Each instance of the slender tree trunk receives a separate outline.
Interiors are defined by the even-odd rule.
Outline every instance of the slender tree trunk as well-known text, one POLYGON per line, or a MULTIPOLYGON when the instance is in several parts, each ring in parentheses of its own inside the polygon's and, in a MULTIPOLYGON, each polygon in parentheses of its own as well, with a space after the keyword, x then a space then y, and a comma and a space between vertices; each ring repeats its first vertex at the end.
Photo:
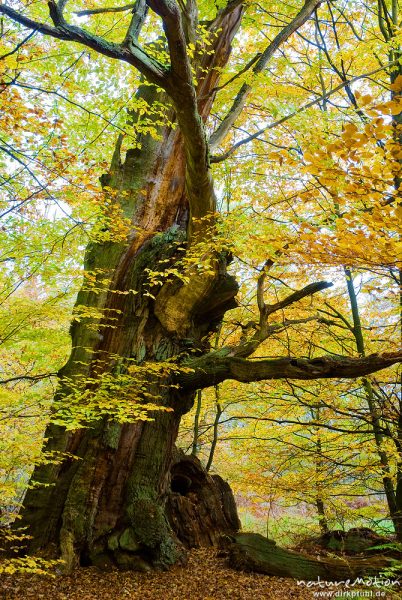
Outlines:
POLYGON ((199 449, 199 421, 201 412, 202 404, 202 390, 197 390, 197 402, 195 415, 194 419, 193 438, 191 454, 194 456, 197 456, 199 449))
MULTIPOLYGON (((384 11, 384 6, 379 3, 378 21, 381 32, 384 38, 385 42, 389 43, 389 51, 388 58, 390 62, 395 62, 400 59, 402 55, 400 45, 396 37, 396 29, 399 25, 400 15, 399 7, 398 3, 393 0, 391 4, 391 10, 388 15, 388 21, 384 11)), ((393 486, 394 494, 394 512, 392 518, 398 541, 402 543, 402 403, 399 399, 399 411, 396 436, 394 440, 398 457, 397 462, 396 487, 393 486)), ((397 170, 394 179, 394 186, 396 194, 396 201, 400 207, 402 204, 402 161, 399 157, 399 153, 402 146, 402 112, 392 116, 392 122, 394 129, 394 138, 396 145, 396 156, 395 161, 399 163, 399 170, 397 170)), ((397 80, 402 74, 402 69, 399 63, 398 67, 394 67, 389 70, 389 80, 391 85, 395 84, 397 80)), ((400 308, 399 315, 402 319, 402 274, 400 268, 395 278, 396 282, 399 287, 399 302, 400 308)), ((391 94, 391 98, 400 99, 402 94, 401 90, 392 89, 391 94)), ((400 390, 399 397, 401 397, 402 387, 402 378, 400 378, 400 390)), ((402 328, 401 330, 401 340, 402 338, 402 328)))
MULTIPOLYGON (((402 542, 402 372, 399 378, 399 384, 400 390, 398 404, 399 411, 397 427, 397 433, 395 445, 398 453, 397 470, 396 499, 396 512, 395 517, 397 525, 397 536, 399 541, 402 542)), ((400 268, 398 271, 399 297, 400 305, 401 331, 401 340, 402 338, 402 271, 400 268)))
MULTIPOLYGON (((324 469, 322 451, 322 446, 319 429, 317 429, 316 455, 315 458, 316 484, 316 506, 321 533, 324 534, 329 531, 328 523, 325 511, 325 506, 323 498, 323 477, 324 469)), ((318 408, 312 411, 312 417, 318 421, 320 420, 320 409, 318 408)))
MULTIPOLYGON (((199 352, 206 351, 205 336, 214 330, 227 309, 233 307, 237 286, 233 278, 227 275, 225 257, 219 257, 219 268, 207 287, 201 285, 202 311, 189 314, 187 326, 172 330, 170 316, 177 308, 176 292, 184 285, 178 280, 154 291, 147 280, 147 269, 158 271, 182 257, 177 247, 186 243, 189 221, 189 208, 186 193, 186 159, 182 136, 178 127, 158 126, 159 140, 140 134, 136 148, 128 150, 123 161, 121 155, 121 139, 117 144, 109 173, 100 177, 107 202, 117 204, 133 226, 125 242, 92 243, 86 250, 85 270, 96 275, 101 293, 90 292, 83 286, 78 295, 77 304, 100 311, 103 316, 100 326, 88 317, 71 326, 72 352, 67 364, 61 369, 57 401, 67 400, 74 386, 84 387, 87 376, 95 379, 105 372, 114 373, 127 369, 127 364, 159 363, 188 352, 188 341, 199 352)), ((165 510, 171 489, 171 469, 176 438, 181 416, 192 408, 194 392, 180 393, 169 383, 169 376, 159 377, 149 373, 133 391, 133 401, 150 397, 153 403, 173 410, 169 412, 155 412, 153 421, 119 424, 110 419, 102 419, 90 428, 69 432, 54 423, 47 428, 45 450, 66 453, 61 464, 49 464, 36 469, 31 480, 42 484, 28 489, 20 523, 32 537, 28 550, 32 552, 53 547, 60 553, 67 571, 79 563, 142 569, 173 564, 183 555, 183 546, 172 527, 165 510)), ((200 116, 205 120, 210 110, 220 69, 228 60, 231 42, 242 12, 240 8, 220 20, 212 54, 207 52, 200 61, 202 69, 198 88, 200 116)), ((166 95, 154 86, 143 85, 136 94, 151 106, 158 102, 171 106, 166 95)), ((229 531, 239 527, 235 518, 231 524, 217 518, 206 526, 229 531)), ((198 294, 199 279, 195 277, 191 294, 198 294)), ((166 122, 175 120, 175 113, 171 107, 166 122)), ((140 117, 133 115, 134 124, 140 117)))
MULTIPOLYGON (((380 414, 376 404, 371 383, 367 378, 363 378, 362 381, 372 426, 374 438, 377 449, 382 475, 383 485, 389 511, 390 517, 393 523, 398 539, 401 539, 402 532, 400 519, 398 517, 398 511, 395 487, 392 477, 389 459, 387 454, 383 446, 383 433, 380 414)), ((350 270, 345 268, 346 281, 350 302, 353 321, 353 333, 355 340, 357 350, 361 356, 365 356, 365 347, 356 294, 354 287, 352 274, 350 270)))
POLYGON ((322 534, 328 533, 329 529, 327 520, 325 512, 325 506, 323 501, 321 497, 317 496, 316 501, 316 505, 319 523, 320 529, 322 534))
POLYGON ((216 409, 213 427, 213 436, 212 440, 209 454, 206 466, 206 470, 209 471, 212 465, 214 458, 216 447, 218 442, 219 430, 219 426, 220 418, 223 412, 223 409, 220 400, 220 394, 219 385, 216 385, 214 389, 215 389, 215 393, 216 409))

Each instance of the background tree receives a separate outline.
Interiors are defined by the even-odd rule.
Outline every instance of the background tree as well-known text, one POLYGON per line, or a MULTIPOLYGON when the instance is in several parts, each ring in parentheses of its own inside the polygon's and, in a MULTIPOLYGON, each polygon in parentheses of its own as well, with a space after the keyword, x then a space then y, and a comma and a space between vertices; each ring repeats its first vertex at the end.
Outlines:
MULTIPOLYGON (((279 189, 276 195, 268 201, 258 198, 259 205, 251 228, 244 233, 253 237, 255 253, 244 247, 243 260, 248 262, 247 274, 257 267, 262 248, 257 246, 260 237, 255 235, 257 221, 264 231, 272 234, 274 222, 289 220, 296 235, 278 233, 275 242, 282 245, 279 263, 298 263, 294 253, 299 252, 300 267, 306 262, 315 264, 352 265, 355 280, 354 315, 358 317, 358 303, 366 307, 367 302, 381 306, 382 315, 366 312, 363 329, 348 316, 349 310, 337 294, 318 310, 330 322, 336 352, 363 353, 361 340, 357 349, 355 335, 364 336, 371 351, 385 340, 384 331, 399 344, 398 322, 400 282, 395 260, 398 249, 398 212, 395 176, 401 169, 396 159, 400 145, 395 144, 395 115, 399 114, 398 85, 389 84, 388 73, 396 80, 399 67, 396 53, 389 54, 390 48, 397 48, 396 21, 388 20, 394 38, 392 44, 380 42, 378 7, 369 5, 373 16, 368 18, 366 5, 354 5, 353 20, 345 4, 328 3, 328 13, 321 11, 315 19, 314 28, 299 33, 298 43, 292 43, 292 50, 309 72, 298 84, 291 80, 288 84, 300 89, 295 94, 315 93, 318 99, 296 108, 291 120, 286 116, 264 129, 256 127, 253 133, 232 145, 230 151, 244 153, 238 163, 250 162, 262 186, 265 177, 272 189, 279 189), (309 126, 312 103, 322 112, 320 137, 309 126), (363 69, 368 67, 378 74, 362 83, 355 67, 363 69), (292 127, 295 116, 305 111, 307 119, 292 127), (270 162, 269 172, 258 162, 263 157, 270 162), (295 198, 299 198, 298 210, 291 213, 295 198), (305 179, 300 177, 300 169, 311 176, 305 179), (247 144, 253 143, 253 150, 246 154, 247 144), (273 138, 278 146, 272 153, 273 138), (365 65, 358 63, 364 55, 365 65), (312 81, 319 86, 317 92, 312 81)), ((352 451, 364 448, 365 459, 353 476, 353 488, 348 493, 356 492, 359 478, 363 484, 358 495, 369 497, 380 493, 377 460, 368 436, 360 436, 359 429, 369 433, 371 426, 359 387, 350 398, 349 405, 337 404, 336 388, 328 388, 333 396, 326 401, 321 391, 320 398, 331 412, 325 412, 320 430, 328 432, 328 419, 336 421, 350 415, 340 426, 352 436, 342 449, 342 433, 338 433, 338 453, 351 452, 344 460, 353 464, 352 451), (364 492, 365 468, 374 476, 364 492)), ((363 386, 376 388, 374 401, 371 392, 368 406, 377 434, 377 446, 384 463, 390 462, 391 476, 384 478, 390 500, 387 514, 395 514, 395 490, 399 478, 397 474, 398 450, 397 432, 399 417, 397 388, 398 374, 391 372, 379 380, 363 381, 363 386)), ((252 418, 251 424, 257 420, 262 452, 266 444, 266 467, 273 460, 269 436, 276 438, 276 432, 265 425, 267 421, 297 426, 300 422, 300 430, 313 431, 316 420, 307 415, 309 404, 304 399, 304 411, 293 424, 291 403, 278 418, 262 410, 252 418)), ((250 394, 246 410, 238 411, 239 427, 219 433, 224 439, 237 435, 247 445, 254 435, 243 430, 256 398, 250 394)), ((273 387, 270 411, 281 405, 281 396, 273 387)), ((350 294, 354 295, 350 269, 344 267, 350 294)), ((273 274, 289 281, 289 274, 280 266, 273 274)), ((276 91, 283 82, 283 70, 275 74, 276 91)), ((309 340, 322 346, 325 335, 322 329, 317 340, 309 340)), ((279 494, 286 495, 292 486, 278 486, 279 494)), ((290 454, 296 439, 284 446, 290 454)), ((238 226, 241 217, 234 214, 230 217, 238 226)), ((257 470, 250 458, 250 471, 257 470)), ((288 340, 284 339, 281 343, 289 348, 288 340)), ((205 430, 209 431, 211 421, 207 421, 205 430)), ((329 484, 325 495, 332 495, 329 484)), ((344 464, 345 475, 352 476, 344 464)))

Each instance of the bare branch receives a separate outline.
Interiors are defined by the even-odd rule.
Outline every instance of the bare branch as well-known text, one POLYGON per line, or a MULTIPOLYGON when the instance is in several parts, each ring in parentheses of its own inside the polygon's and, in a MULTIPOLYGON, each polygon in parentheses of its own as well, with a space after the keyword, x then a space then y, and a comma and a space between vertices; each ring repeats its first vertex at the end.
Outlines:
MULTIPOLYGON (((281 30, 261 55, 253 68, 253 74, 257 75, 265 69, 269 61, 277 49, 298 29, 307 21, 323 0, 307 0, 302 8, 291 22, 281 30)), ((211 136, 209 142, 211 147, 215 147, 221 143, 243 110, 246 101, 252 89, 252 84, 244 83, 240 89, 231 107, 226 116, 215 131, 211 136)))
POLYGON ((13 55, 15 53, 30 39, 35 35, 36 31, 31 31, 21 42, 17 44, 13 50, 0 56, 0 60, 2 60, 9 56, 13 55))
MULTIPOLYGON (((339 311, 329 304, 329 302, 325 302, 325 304, 332 312, 331 316, 333 317, 334 315, 338 317, 346 326, 353 334, 353 326, 339 311)), ((330 316, 330 313, 325 311, 319 308, 319 312, 329 314, 330 316)))
POLYGON ((47 24, 38 22, 31 19, 9 7, 0 3, 0 14, 5 14, 14 21, 19 23, 29 29, 40 32, 40 33, 54 37, 58 39, 68 39, 64 33, 53 27, 47 24))
POLYGON ((359 426, 354 429, 347 429, 338 427, 315 420, 305 421, 286 419, 278 419, 267 417, 243 415, 237 415, 221 421, 221 424, 235 420, 251 420, 260 422, 270 422, 280 424, 290 424, 299 425, 303 427, 325 428, 326 429, 354 435, 359 434, 371 434, 373 433, 372 429, 368 429, 364 430, 359 428, 359 426))
POLYGON ((324 281, 312 283, 293 293, 277 303, 270 305, 265 304, 263 295, 264 291, 263 289, 266 276, 267 270, 274 262, 270 259, 264 264, 264 269, 258 279, 257 286, 257 302, 260 315, 258 326, 252 321, 242 326, 244 334, 243 338, 238 346, 222 349, 229 352, 231 356, 246 358, 255 352, 264 341, 275 333, 282 331, 292 325, 300 323, 305 323, 314 320, 322 323, 322 319, 317 315, 295 320, 284 319, 281 323, 268 324, 268 320, 269 316, 280 310, 282 310, 306 297, 314 294, 333 285, 331 282, 324 281), (250 330, 254 331, 253 335, 247 337, 247 334, 250 330))
POLYGON ((49 12, 55 26, 35 21, 7 6, 0 4, 0 14, 4 14, 13 20, 28 28, 61 40, 76 42, 91 48, 104 55, 113 58, 129 63, 135 67, 151 82, 165 88, 167 77, 167 71, 165 67, 152 57, 151 57, 138 45, 131 44, 129 49, 127 46, 108 41, 85 30, 79 27, 68 24, 65 20, 58 5, 52 0, 49 4, 49 12))
POLYGON ((29 381, 39 381, 47 378, 56 377, 58 373, 44 373, 46 374, 28 375, 23 375, 11 377, 3 380, 0 380, 0 385, 4 385, 13 382, 26 380, 29 381))
POLYGON ((274 304, 270 305, 265 305, 264 309, 266 318, 272 314, 287 307, 288 306, 297 302, 306 297, 314 294, 322 290, 333 286, 333 282, 321 281, 310 284, 299 290, 291 294, 284 299, 274 304))
POLYGON ((130 4, 120 7, 107 7, 95 9, 90 9, 79 11, 75 11, 77 12, 73 13, 80 17, 83 16, 88 16, 97 14, 108 13, 114 13, 127 11, 135 7, 135 3, 130 4))
POLYGON ((227 159, 242 146, 256 139, 269 130, 275 128, 323 101, 347 86, 349 86, 355 82, 372 76, 392 66, 399 64, 399 58, 371 71, 344 81, 330 91, 303 105, 298 109, 292 113, 283 117, 276 121, 271 123, 252 134, 235 143, 228 151, 223 154, 210 157, 210 163, 218 163, 227 159))

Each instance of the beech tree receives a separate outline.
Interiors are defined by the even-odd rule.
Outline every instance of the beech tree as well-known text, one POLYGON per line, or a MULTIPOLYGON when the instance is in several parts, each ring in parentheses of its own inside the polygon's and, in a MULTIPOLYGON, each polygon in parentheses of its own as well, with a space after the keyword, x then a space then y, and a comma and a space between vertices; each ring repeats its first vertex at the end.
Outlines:
MULTIPOLYGON (((257 292, 258 322, 243 323, 246 334, 236 344, 211 349, 210 341, 227 311, 235 307, 238 282, 227 270, 232 258, 226 242, 218 235, 217 203, 211 166, 235 150, 215 154, 240 117, 256 81, 278 49, 320 8, 321 0, 307 0, 254 58, 241 66, 232 79, 248 74, 219 118, 219 125, 211 132, 211 112, 220 90, 221 75, 230 58, 234 37, 246 35, 247 3, 237 0, 211 6, 191 0, 137 0, 134 4, 109 8, 98 7, 77 13, 87 19, 88 28, 79 27, 71 1, 48 1, 50 24, 35 14, 0 4, 0 13, 29 30, 93 50, 141 72, 142 82, 133 93, 153 116, 157 136, 134 128, 142 115, 139 108, 128 115, 136 139, 122 156, 122 136, 118 137, 109 170, 100 177, 106 213, 123 217, 128 229, 119 239, 91 242, 85 251, 84 270, 95 279, 91 288, 85 282, 75 302, 82 316, 71 324, 72 355, 59 373, 55 404, 73 403, 78 391, 83 405, 101 391, 131 399, 140 417, 124 423, 104 414, 88 428, 70 429, 53 421, 46 430, 44 452, 61 454, 64 460, 36 467, 18 523, 29 528, 28 552, 56 548, 69 571, 77 564, 116 564, 125 568, 166 567, 180 560, 191 542, 185 539, 185 521, 190 519, 178 501, 173 519, 168 500, 187 486, 195 492, 200 480, 196 470, 182 474, 174 448, 181 417, 193 407, 196 391, 232 379, 245 383, 270 379, 354 378, 366 375, 401 361, 402 354, 393 352, 354 358, 330 355, 311 358, 288 356, 262 360, 249 358, 278 328, 272 319, 293 304, 331 286, 327 281, 315 281, 269 305, 263 293, 266 275, 275 257, 267 257, 261 268, 257 292), (127 30, 120 43, 99 35, 91 29, 91 16, 118 12, 127 30), (155 38, 143 39, 140 33, 148 18, 155 20, 155 38), (153 420, 143 415, 150 400, 153 420)), ((223 514, 221 522, 200 521, 199 528, 210 541, 226 526, 236 527, 236 517, 223 514)))

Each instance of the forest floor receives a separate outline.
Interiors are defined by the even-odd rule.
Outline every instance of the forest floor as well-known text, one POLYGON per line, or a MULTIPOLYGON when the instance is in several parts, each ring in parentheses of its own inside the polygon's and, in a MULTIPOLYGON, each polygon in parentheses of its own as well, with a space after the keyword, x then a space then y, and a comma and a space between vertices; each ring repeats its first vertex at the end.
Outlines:
POLYGON ((55 577, 23 574, 5 575, 0 576, 0 600, 289 600, 312 600, 316 598, 381 598, 387 600, 397 598, 379 590, 366 590, 361 596, 357 591, 336 589, 331 590, 318 588, 308 589, 292 580, 251 573, 241 573, 227 567, 224 558, 218 556, 214 549, 198 549, 190 552, 188 563, 185 567, 176 566, 166 572, 140 573, 113 571, 109 572, 102 572, 93 567, 77 569, 72 575, 55 577))

